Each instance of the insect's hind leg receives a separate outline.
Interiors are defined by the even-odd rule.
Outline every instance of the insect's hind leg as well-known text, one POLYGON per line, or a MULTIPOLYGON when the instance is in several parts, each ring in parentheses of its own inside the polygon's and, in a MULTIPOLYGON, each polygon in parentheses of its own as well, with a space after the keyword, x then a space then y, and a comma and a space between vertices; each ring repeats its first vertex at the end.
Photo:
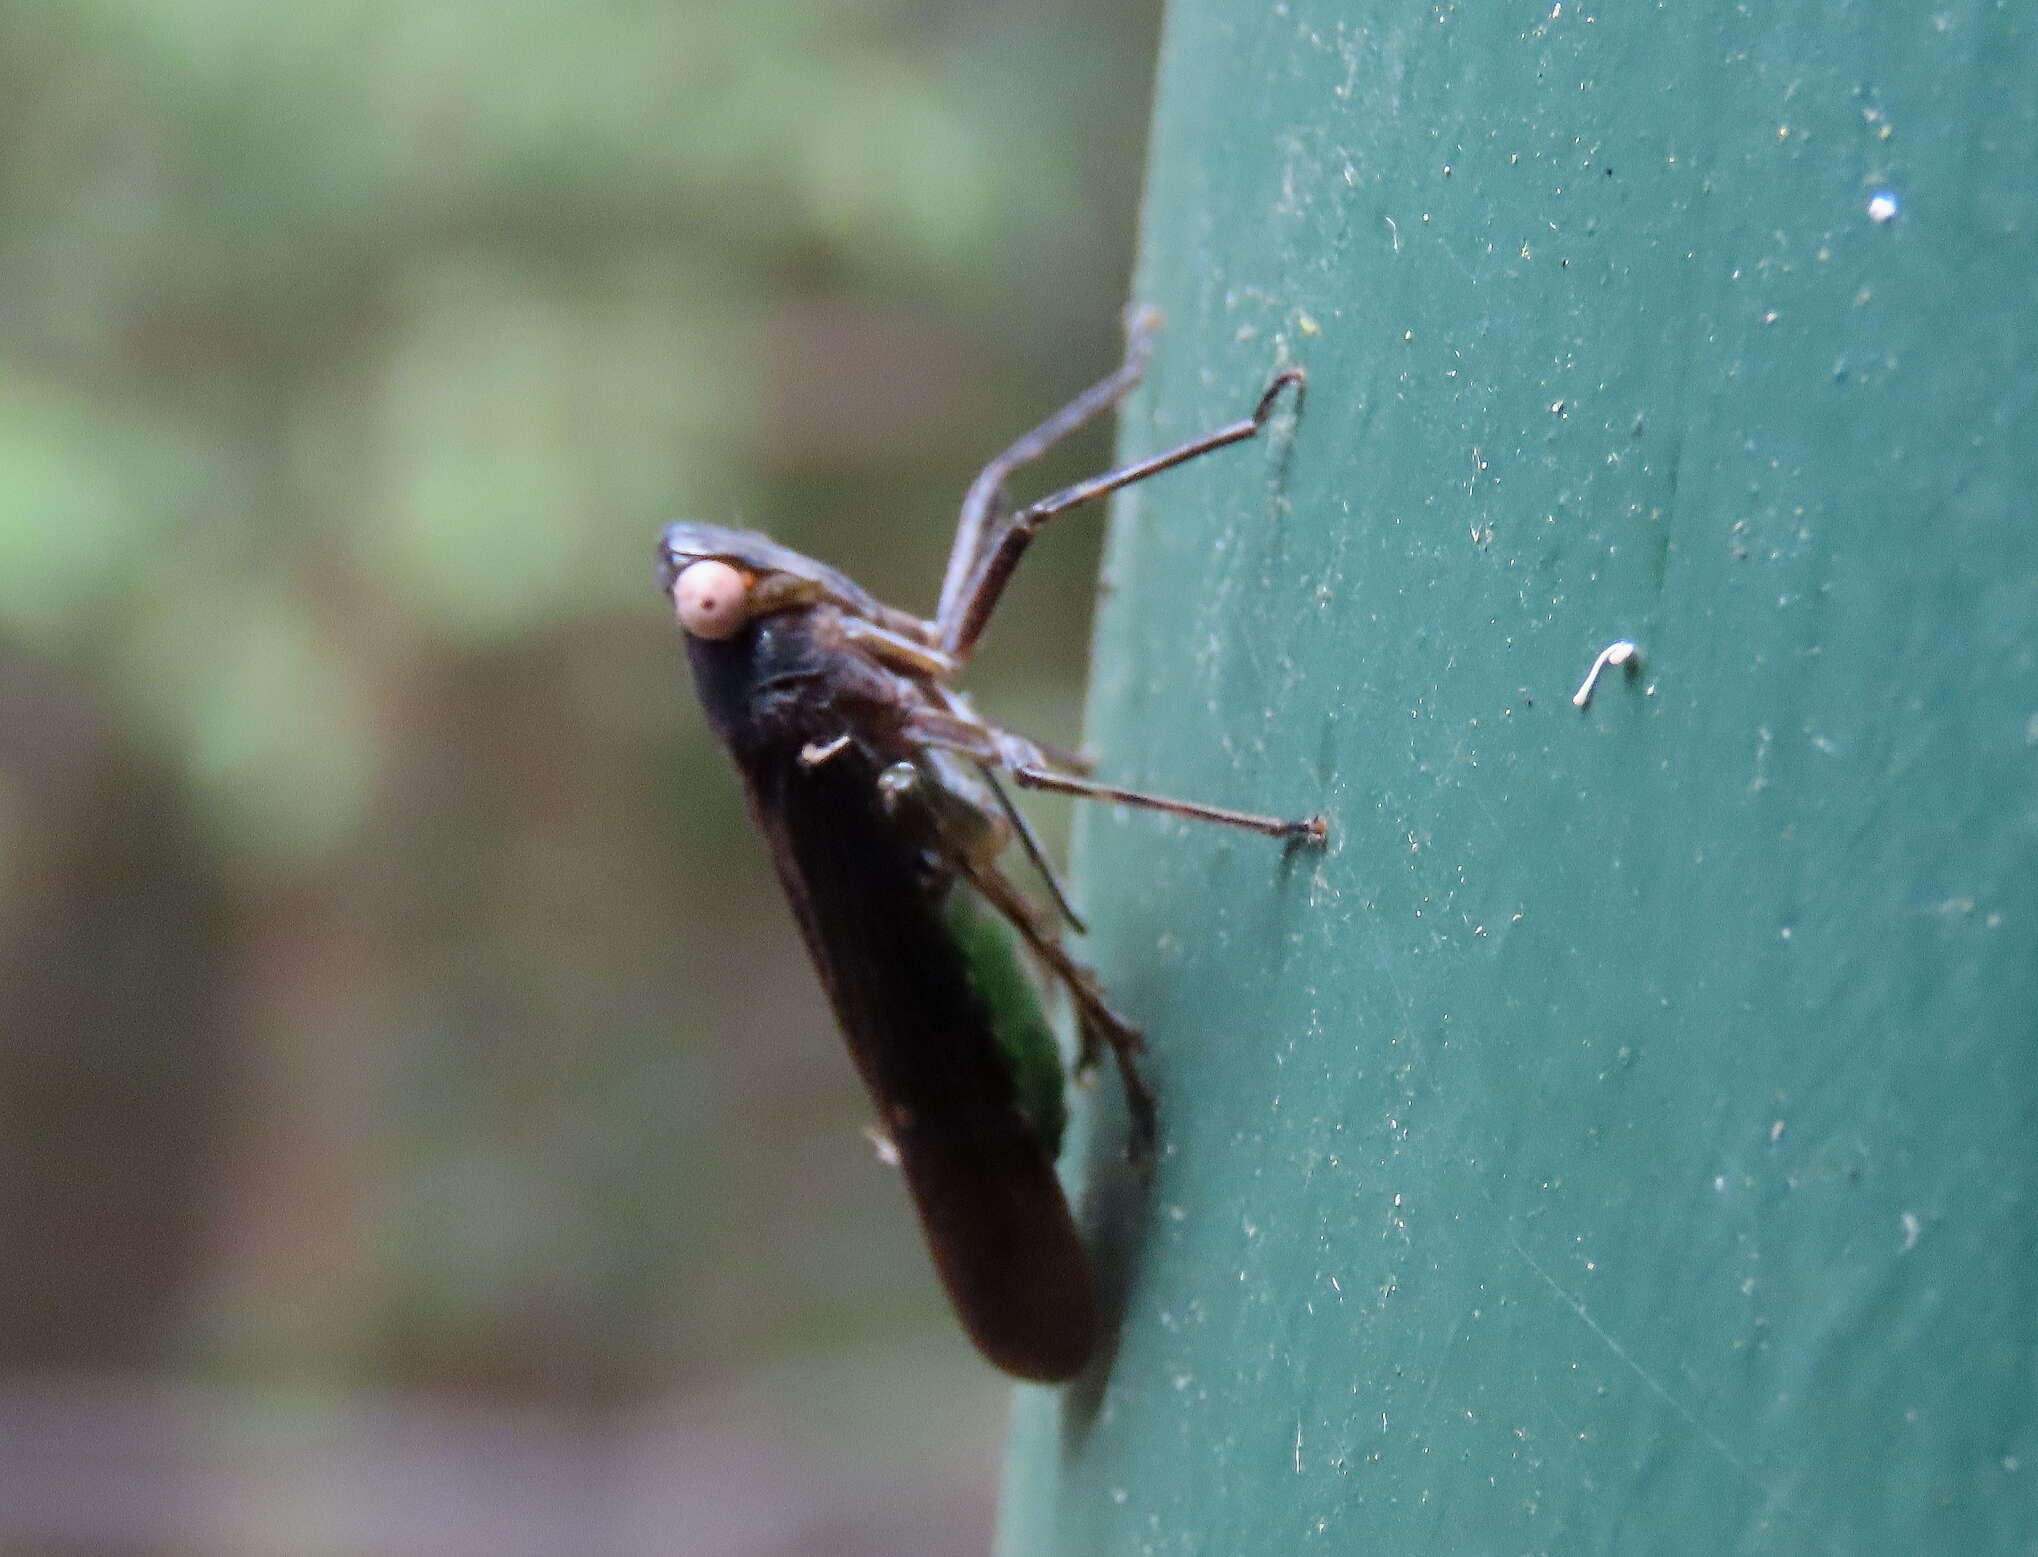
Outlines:
POLYGON ((987 464, 966 492, 945 573, 936 619, 944 645, 966 595, 971 592, 993 539, 1012 518, 1005 485, 1014 473, 1124 399, 1141 382, 1160 320, 1158 311, 1147 306, 1129 309, 1126 320, 1126 351, 1120 367, 1050 416, 987 464))
POLYGON ((1078 1054, 1078 1071, 1093 1071, 1104 1049, 1110 1050, 1124 1092, 1131 1128, 1127 1156, 1137 1164, 1150 1162, 1158 1125, 1154 1095, 1139 1072, 1136 1056, 1144 1049, 1144 1039, 1134 1026, 1112 1009, 1093 973, 1068 955, 1028 901, 996 867, 970 866, 964 869, 969 881, 1016 930, 1045 967, 1067 989, 1076 1007, 1080 1042, 1078 1054))
POLYGON ((961 663, 971 655, 1012 574, 1038 530, 1055 517, 1207 453, 1257 436, 1264 430, 1283 391, 1292 387, 1299 401, 1306 385, 1305 370, 1293 365, 1275 373, 1248 416, 1170 449, 1070 486, 1007 517, 994 532, 981 528, 971 538, 973 554, 967 568, 957 568, 953 553, 936 626, 941 649, 961 663))

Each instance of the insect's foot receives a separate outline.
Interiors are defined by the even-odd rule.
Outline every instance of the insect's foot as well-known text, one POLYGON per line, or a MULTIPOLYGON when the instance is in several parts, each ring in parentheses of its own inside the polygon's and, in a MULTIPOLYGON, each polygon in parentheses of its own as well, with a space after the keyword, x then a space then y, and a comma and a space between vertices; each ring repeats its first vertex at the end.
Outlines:
POLYGON ((1301 366, 1295 365, 1281 370, 1270 380, 1250 418, 1253 433, 1263 429, 1270 417, 1282 391, 1293 386, 1295 406, 1298 413, 1307 389, 1307 373, 1301 366))

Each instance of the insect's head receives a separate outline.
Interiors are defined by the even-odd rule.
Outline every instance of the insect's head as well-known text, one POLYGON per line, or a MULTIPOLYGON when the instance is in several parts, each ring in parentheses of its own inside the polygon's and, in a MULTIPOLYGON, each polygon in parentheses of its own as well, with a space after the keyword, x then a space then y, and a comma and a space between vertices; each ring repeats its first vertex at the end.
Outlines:
POLYGON ((870 606, 863 593, 841 575, 754 532, 704 524, 680 523, 668 526, 659 540, 658 565, 660 587, 672 600, 681 626, 694 638, 712 641, 729 639, 757 617, 827 601, 861 612, 870 606))

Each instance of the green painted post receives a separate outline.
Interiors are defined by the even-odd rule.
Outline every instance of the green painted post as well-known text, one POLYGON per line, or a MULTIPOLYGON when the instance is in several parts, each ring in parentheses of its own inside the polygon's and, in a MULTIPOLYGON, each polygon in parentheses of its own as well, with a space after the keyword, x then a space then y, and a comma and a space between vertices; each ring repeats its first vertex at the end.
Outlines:
POLYGON ((1331 813, 1336 833, 1321 859, 1146 815, 1092 812, 1078 839, 1092 956, 1149 1039, 1164 1119, 1159 1170, 1143 1190, 1093 1127, 1072 1167, 1125 1313, 1109 1371, 1071 1389, 1021 1391, 1000 1538, 1005 1557, 1435 1552, 2002 1553, 2038 1550, 2038 88, 2032 21, 2016 5, 1516 6, 1181 0, 1164 41, 1139 292, 1170 320, 1121 446, 1142 453, 1243 411, 1277 364, 1307 364, 1308 403, 1269 437, 1142 486, 1116 512, 1089 725, 1106 777, 1237 806, 1331 813), (1571 701, 1598 652, 1623 638, 1641 657, 1571 701))

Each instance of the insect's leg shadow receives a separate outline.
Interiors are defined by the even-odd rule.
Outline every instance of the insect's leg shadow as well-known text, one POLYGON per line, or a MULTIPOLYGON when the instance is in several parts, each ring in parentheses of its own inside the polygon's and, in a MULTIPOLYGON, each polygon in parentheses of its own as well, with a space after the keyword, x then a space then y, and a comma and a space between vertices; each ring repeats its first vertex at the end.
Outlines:
POLYGON ((1155 1211, 1156 1174, 1151 1163, 1133 1163, 1120 1147, 1120 1131, 1114 1127, 1117 1112, 1093 1103, 1091 1113, 1096 1126, 1085 1132, 1077 1215, 1090 1255, 1100 1322, 1097 1350, 1083 1371, 1063 1387, 1060 1426, 1065 1453, 1080 1449, 1091 1432, 1115 1368, 1138 1273, 1143 1269, 1155 1211))

